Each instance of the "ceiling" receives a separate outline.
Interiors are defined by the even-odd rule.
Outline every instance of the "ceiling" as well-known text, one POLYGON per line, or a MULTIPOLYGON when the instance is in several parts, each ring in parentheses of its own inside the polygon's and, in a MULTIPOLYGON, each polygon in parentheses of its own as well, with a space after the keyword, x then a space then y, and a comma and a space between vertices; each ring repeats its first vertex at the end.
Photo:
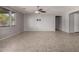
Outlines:
MULTIPOLYGON (((79 9, 79 7, 77 6, 40 6, 40 8, 44 9, 47 13, 45 14, 52 14, 57 15, 61 15, 66 12, 70 11, 74 9, 79 9)), ((27 14, 32 13, 32 15, 35 11, 36 10, 37 10, 36 6, 10 6, 10 8, 12 8, 16 10, 25 14, 27 14)))

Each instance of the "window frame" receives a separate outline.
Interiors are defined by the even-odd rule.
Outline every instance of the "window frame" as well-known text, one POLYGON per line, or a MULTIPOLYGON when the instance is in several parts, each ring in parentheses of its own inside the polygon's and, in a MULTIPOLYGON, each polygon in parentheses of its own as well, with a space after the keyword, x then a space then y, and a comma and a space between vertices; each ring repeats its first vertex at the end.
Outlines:
MULTIPOLYGON (((9 19, 9 23, 8 24, 10 25, 5 24, 7 25, 0 25, 0 27, 6 27, 15 26, 16 24, 16 12, 9 10, 8 13, 10 18, 9 19), (12 16, 14 19, 14 24, 12 24, 12 16), (14 16, 11 14, 14 13, 14 16)), ((5 9, 6 9, 6 8, 5 7, 5 9)))

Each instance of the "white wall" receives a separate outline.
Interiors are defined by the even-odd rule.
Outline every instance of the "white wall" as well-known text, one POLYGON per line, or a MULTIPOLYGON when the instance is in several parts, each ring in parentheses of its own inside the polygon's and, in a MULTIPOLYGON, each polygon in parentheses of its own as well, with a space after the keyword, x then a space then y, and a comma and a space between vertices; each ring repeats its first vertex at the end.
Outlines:
POLYGON ((62 31, 69 33, 69 14, 65 13, 67 14, 63 14, 63 15, 62 18, 63 16, 62 25, 62 31))
MULTIPOLYGON (((69 28, 72 26, 69 26, 73 24, 69 24, 73 21, 69 19, 70 12, 71 13, 72 13, 79 10, 79 7, 77 6, 70 6, 68 11, 65 11, 62 15, 62 26, 61 30, 68 33, 72 33, 73 30, 69 30, 73 28, 69 28)), ((67 8, 66 7, 66 9, 67 9, 67 8)))
POLYGON ((74 16, 74 32, 79 32, 79 13, 75 13, 74 16))
MULTIPOLYGON (((71 26, 73 22, 69 17, 71 17, 69 15, 74 12, 78 11, 79 9, 79 7, 77 6, 70 6, 69 8, 71 9, 63 14, 63 20, 65 21, 61 22, 65 24, 61 26, 63 26, 63 28, 62 28, 64 32, 71 33, 74 31, 72 30, 71 26)), ((73 19, 73 14, 72 17, 73 19)), ((73 26, 72 25, 72 27, 73 27, 73 26)))
POLYGON ((70 33, 74 33, 74 14, 70 14, 69 17, 69 31, 70 33))
POLYGON ((50 14, 43 14, 39 15, 35 14, 25 14, 24 17, 24 31, 55 31, 55 16, 54 16, 50 14), (40 18, 41 20, 42 21, 37 21, 37 18, 40 18))
POLYGON ((79 13, 74 13, 70 14, 70 20, 69 18, 70 22, 70 33, 79 32, 79 13))
POLYGON ((23 25, 24 27, 23 23, 24 21, 22 20, 24 19, 23 16, 24 18, 23 14, 22 14, 18 12, 16 12, 16 25, 11 27, 0 27, 0 38, 6 38, 17 34, 23 32, 23 27, 24 29, 23 25))

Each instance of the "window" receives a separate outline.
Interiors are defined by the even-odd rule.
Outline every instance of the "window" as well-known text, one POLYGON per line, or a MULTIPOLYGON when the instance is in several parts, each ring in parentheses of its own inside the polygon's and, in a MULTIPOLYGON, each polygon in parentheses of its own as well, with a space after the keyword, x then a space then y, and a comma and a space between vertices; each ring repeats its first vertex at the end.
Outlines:
POLYGON ((12 12, 11 15, 11 23, 12 21, 11 25, 16 25, 15 17, 16 13, 14 12, 12 12))
POLYGON ((1 27, 5 26, 4 27, 7 26, 15 25, 15 12, 8 10, 4 8, 1 8, 0 6, 0 26, 3 26, 1 27))

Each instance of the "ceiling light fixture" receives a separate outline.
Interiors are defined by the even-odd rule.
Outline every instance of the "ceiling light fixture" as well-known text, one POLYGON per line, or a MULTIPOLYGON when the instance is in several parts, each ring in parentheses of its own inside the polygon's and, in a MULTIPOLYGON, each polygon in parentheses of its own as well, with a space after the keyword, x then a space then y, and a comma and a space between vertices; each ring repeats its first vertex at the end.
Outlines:
POLYGON ((35 12, 36 14, 40 14, 40 13, 37 9, 35 12))
POLYGON ((39 7, 40 6, 35 7, 38 9, 34 12, 37 14, 40 14, 39 7))

